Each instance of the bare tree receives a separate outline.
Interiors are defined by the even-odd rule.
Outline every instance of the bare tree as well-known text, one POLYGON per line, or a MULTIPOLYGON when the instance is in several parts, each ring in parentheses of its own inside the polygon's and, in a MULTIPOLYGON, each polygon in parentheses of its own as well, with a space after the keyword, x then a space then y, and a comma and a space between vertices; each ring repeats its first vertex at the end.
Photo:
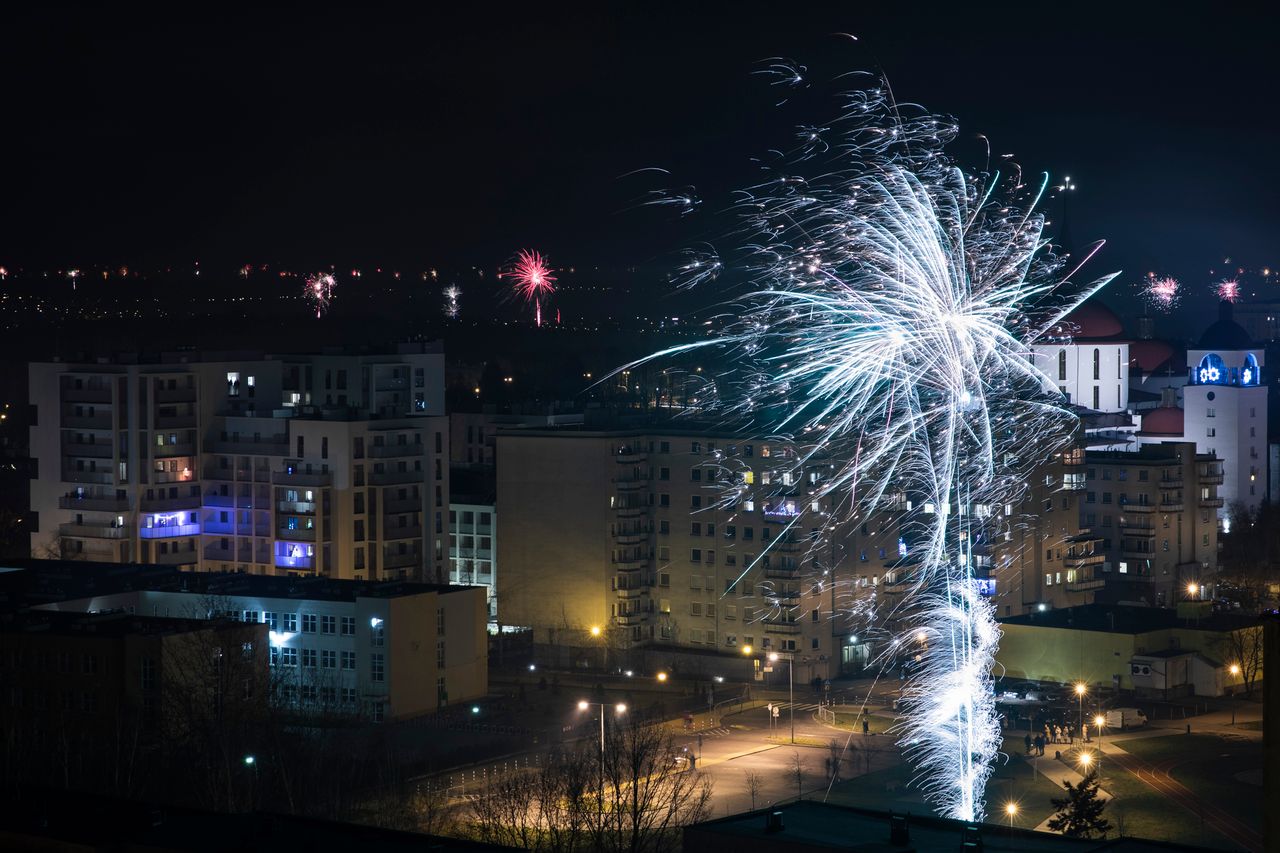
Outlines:
POLYGON ((803 799, 803 784, 807 771, 807 767, 799 751, 793 751, 788 769, 790 774, 795 781, 797 786, 797 799, 803 799))
POLYGON ((1280 540, 1272 534, 1280 524, 1280 505, 1265 503, 1252 511, 1242 503, 1232 504, 1230 514, 1233 521, 1230 533, 1222 534, 1218 581, 1223 592, 1239 600, 1242 607, 1251 612, 1258 612, 1267 602, 1275 597, 1273 590, 1280 582, 1280 540))
POLYGON ((750 797, 752 810, 756 809, 757 805, 757 798, 761 794, 763 786, 763 779, 761 775, 755 771, 747 770, 744 774, 744 786, 750 797))
POLYGON ((1228 667, 1238 666, 1240 677, 1245 687, 1246 697, 1251 698, 1256 681, 1261 672, 1263 664, 1263 628, 1259 625, 1253 625, 1226 632, 1218 642, 1216 650, 1228 667))

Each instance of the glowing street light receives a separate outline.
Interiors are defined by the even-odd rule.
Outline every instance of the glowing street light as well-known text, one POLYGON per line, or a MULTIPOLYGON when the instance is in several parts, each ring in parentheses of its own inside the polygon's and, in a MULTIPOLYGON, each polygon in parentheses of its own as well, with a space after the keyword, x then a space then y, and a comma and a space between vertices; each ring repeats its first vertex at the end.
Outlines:
MULTIPOLYGON (((589 702, 585 700, 580 700, 577 707, 581 712, 593 707, 600 708, 600 746, 599 757, 600 761, 599 770, 599 810, 603 811, 604 768, 605 750, 605 708, 608 703, 589 702)), ((627 706, 621 702, 614 706, 616 714, 620 716, 626 712, 627 706)))
POLYGON ((656 676, 658 682, 665 683, 668 678, 668 674, 664 671, 659 671, 656 676))
POLYGON ((1090 752, 1082 751, 1078 756, 1077 760, 1081 768, 1087 773, 1091 768, 1094 762, 1094 755, 1090 752))
POLYGON ((1105 715, 1099 714, 1094 717, 1093 721, 1098 732, 1099 744, 1099 750, 1101 750, 1101 746, 1103 735, 1103 730, 1106 720, 1105 715))
POLYGON ((1189 596, 1196 599, 1201 588, 1196 582, 1192 582, 1187 585, 1186 589, 1189 596))
POLYGON ((602 631, 601 627, 598 625, 594 625, 590 627, 590 632, 593 637, 598 637, 601 635, 602 631))
MULTIPOLYGON (((1231 724, 1233 727, 1236 723, 1237 700, 1235 687, 1233 687, 1232 694, 1233 698, 1232 707, 1232 715, 1231 724)), ((1229 666, 1229 671, 1232 676, 1238 678, 1241 672, 1241 668, 1238 663, 1234 663, 1229 666)))
POLYGON ((1077 730, 1080 734, 1083 742, 1083 699, 1087 691, 1087 685, 1083 682, 1077 682, 1074 687, 1075 692, 1078 698, 1078 707, 1079 713, 1077 730))
POLYGON ((1005 811, 1008 817, 1010 829, 1013 827, 1014 819, 1019 810, 1017 804, 1012 802, 1008 802, 1005 807, 1005 811))

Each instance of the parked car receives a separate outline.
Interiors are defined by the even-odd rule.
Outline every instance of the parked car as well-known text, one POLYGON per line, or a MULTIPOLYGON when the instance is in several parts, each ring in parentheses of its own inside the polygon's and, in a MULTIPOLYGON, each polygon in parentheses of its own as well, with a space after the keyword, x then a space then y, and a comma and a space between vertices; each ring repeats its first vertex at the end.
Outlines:
POLYGON ((1106 713, 1106 724, 1108 728, 1119 730, 1142 727, 1148 725, 1148 719, 1143 711, 1137 708, 1127 707, 1129 708, 1111 708, 1106 713))

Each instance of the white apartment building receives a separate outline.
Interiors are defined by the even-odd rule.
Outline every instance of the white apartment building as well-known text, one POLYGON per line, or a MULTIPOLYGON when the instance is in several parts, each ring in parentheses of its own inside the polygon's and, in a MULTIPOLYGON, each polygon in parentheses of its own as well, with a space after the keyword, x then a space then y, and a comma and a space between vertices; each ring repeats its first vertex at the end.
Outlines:
POLYGON ((183 354, 143 364, 120 361, 30 364, 30 400, 35 414, 29 442, 38 473, 31 483, 32 555, 115 562, 160 563, 202 570, 234 570, 260 574, 320 574, 334 578, 443 580, 447 575, 448 423, 443 411, 443 352, 423 345, 406 345, 394 353, 251 357, 183 354))
POLYGON ((496 561, 497 515, 495 503, 451 503, 449 518, 450 542, 450 559, 449 580, 450 584, 475 585, 485 587, 489 621, 496 621, 498 617, 498 601, 496 595, 496 561))
POLYGON ((110 566, 57 563, 41 566, 31 560, 24 571, 78 572, 86 579, 97 574, 93 594, 77 594, 75 582, 66 587, 69 598, 37 608, 67 612, 94 612, 121 610, 138 615, 203 619, 220 616, 268 626, 269 654, 277 702, 306 715, 358 715, 376 722, 407 718, 483 697, 487 691, 487 641, 484 591, 480 588, 406 583, 375 583, 214 573, 130 577, 130 572, 109 572, 110 566))

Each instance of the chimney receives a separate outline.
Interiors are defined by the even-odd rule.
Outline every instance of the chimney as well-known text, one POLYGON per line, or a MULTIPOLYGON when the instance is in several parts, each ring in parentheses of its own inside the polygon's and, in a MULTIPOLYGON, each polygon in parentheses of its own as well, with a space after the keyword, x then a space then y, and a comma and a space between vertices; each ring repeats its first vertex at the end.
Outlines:
POLYGON ((1177 407, 1177 389, 1171 386, 1161 389, 1161 407, 1177 407))
POLYGON ((773 833, 781 831, 784 827, 783 820, 783 812, 780 810, 776 810, 766 813, 765 833, 773 833))
POLYGON ((1154 336, 1154 318, 1147 316, 1138 317, 1137 324, 1137 337, 1141 340, 1151 340, 1154 336))

